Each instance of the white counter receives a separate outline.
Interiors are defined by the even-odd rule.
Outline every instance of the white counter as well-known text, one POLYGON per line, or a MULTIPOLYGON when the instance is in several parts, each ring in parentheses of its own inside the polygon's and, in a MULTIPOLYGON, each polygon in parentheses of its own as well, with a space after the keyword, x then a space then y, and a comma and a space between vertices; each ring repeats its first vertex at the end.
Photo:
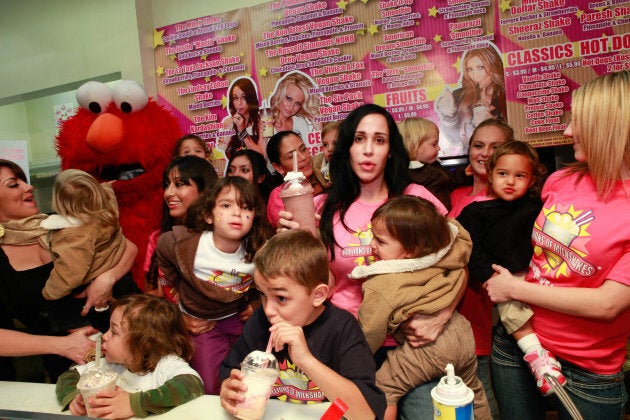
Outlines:
MULTIPOLYGON (((69 411, 61 412, 61 408, 55 397, 55 385, 51 384, 0 381, 0 409, 45 413, 63 414, 70 415, 69 411)), ((235 418, 226 413, 220 405, 220 401, 218 396, 205 395, 180 406, 164 414, 152 416, 150 418, 168 419, 205 420, 209 419, 226 420, 231 420, 235 418)), ((283 402, 272 398, 268 405, 263 420, 306 420, 319 419, 331 403, 303 405, 283 402)))

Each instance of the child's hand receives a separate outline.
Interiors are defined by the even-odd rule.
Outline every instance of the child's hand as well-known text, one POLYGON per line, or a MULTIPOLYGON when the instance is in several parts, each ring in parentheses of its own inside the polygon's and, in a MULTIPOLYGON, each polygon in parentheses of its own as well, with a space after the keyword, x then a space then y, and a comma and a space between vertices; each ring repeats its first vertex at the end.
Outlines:
POLYGON ((72 415, 77 416, 86 416, 87 412, 82 395, 80 393, 70 402, 69 407, 69 409, 72 415))
POLYGON ((312 356, 301 327, 291 325, 285 322, 281 322, 271 326, 270 330, 273 347, 276 351, 280 351, 284 348, 285 344, 288 345, 289 354, 292 360, 299 367, 304 365, 308 358, 312 356))
POLYGON ((221 406, 229 413, 236 416, 238 410, 236 406, 239 402, 245 401, 245 397, 244 393, 247 389, 246 384, 242 381, 243 377, 243 373, 237 369, 233 369, 230 374, 230 377, 222 382, 221 386, 220 395, 221 406))
POLYGON ((131 408, 129 393, 118 387, 114 390, 99 391, 94 398, 93 396, 89 401, 92 415, 101 418, 119 419, 132 417, 134 414, 131 408))
POLYGON ((186 314, 182 314, 188 331, 193 335, 199 335, 212 330, 216 326, 217 322, 216 321, 212 321, 195 318, 186 314))
POLYGON ((250 303, 245 309, 238 313, 238 317, 240 321, 245 322, 250 318, 254 311, 254 310, 250 303))

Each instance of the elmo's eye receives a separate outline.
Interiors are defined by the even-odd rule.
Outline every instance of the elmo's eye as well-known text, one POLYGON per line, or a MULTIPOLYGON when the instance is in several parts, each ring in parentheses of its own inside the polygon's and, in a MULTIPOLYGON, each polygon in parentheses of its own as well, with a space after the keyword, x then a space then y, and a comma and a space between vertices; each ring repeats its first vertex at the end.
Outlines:
POLYGON ((77 101, 82 108, 86 109, 95 114, 99 114, 107 109, 107 106, 112 102, 113 98, 111 89, 105 84, 101 82, 89 81, 80 86, 76 94, 77 101))
POLYGON ((116 105, 121 111, 128 114, 142 110, 148 102, 148 96, 147 94, 141 85, 134 81, 128 80, 123 80, 114 85, 113 90, 113 98, 116 105))

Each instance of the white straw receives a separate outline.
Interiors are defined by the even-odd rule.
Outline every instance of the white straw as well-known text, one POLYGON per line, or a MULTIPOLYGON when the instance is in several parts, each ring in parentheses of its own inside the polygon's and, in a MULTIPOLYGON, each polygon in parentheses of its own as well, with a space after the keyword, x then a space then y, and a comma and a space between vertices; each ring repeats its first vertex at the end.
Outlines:
POLYGON ((100 369, 101 350, 102 340, 102 334, 100 331, 96 336, 96 346, 95 361, 95 365, 97 369, 100 369))

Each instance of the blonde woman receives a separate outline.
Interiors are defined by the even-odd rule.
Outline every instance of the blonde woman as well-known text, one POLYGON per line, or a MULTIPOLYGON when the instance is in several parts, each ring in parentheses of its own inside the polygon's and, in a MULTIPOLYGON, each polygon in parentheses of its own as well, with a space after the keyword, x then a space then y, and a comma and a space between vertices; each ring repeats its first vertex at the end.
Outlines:
POLYGON ((312 80, 302 73, 298 72, 293 72, 288 74, 279 81, 273 94, 270 99, 273 121, 274 133, 285 131, 293 131, 299 134, 306 145, 309 132, 319 131, 321 128, 319 124, 313 122, 314 117, 319 115, 319 107, 320 103, 319 96, 311 94, 309 90, 315 86, 312 80))
MULTIPOLYGON (((630 231, 630 114, 630 71, 598 76, 573 92, 571 121, 563 134, 572 138, 576 163, 549 176, 542 190, 543 207, 535 223, 532 238, 534 253, 525 276, 516 277, 503 267, 493 266, 498 275, 490 279, 484 286, 493 302, 504 302, 511 299, 528 303, 534 312, 532 326, 544 347, 556 355, 562 366, 562 372, 568 379, 564 387, 584 418, 622 419, 626 397, 622 370, 630 327, 630 231)), ((530 375, 528 366, 514 340, 500 326, 494 338, 492 356, 492 373, 496 389, 510 392, 496 392, 502 418, 544 418, 545 403, 530 375)), ((560 418, 568 418, 568 413, 560 406, 560 418)))

